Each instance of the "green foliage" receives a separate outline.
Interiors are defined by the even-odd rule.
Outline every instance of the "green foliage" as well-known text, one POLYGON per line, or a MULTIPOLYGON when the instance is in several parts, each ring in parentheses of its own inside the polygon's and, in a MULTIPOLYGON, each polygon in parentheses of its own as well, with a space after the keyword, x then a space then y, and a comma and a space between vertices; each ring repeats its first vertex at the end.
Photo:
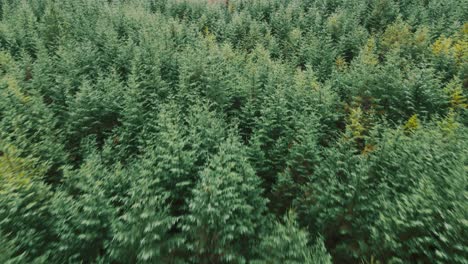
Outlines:
POLYGON ((50 204, 52 192, 40 179, 44 176, 39 169, 32 167, 34 160, 27 160, 15 157, 15 153, 9 149, 5 149, 0 158, 0 168, 2 172, 0 180, 0 215, 2 220, 0 223, 0 235, 5 242, 6 250, 9 248, 12 251, 2 252, 2 257, 6 258, 5 253, 15 261, 24 260, 31 260, 41 256, 46 252, 48 241, 54 240, 54 235, 51 229, 51 225, 53 220, 50 210, 50 204))
POLYGON ((258 249, 262 258, 253 263, 282 263, 293 264, 306 263, 308 264, 321 263, 325 264, 332 263, 330 255, 326 251, 323 242, 320 238, 316 240, 314 246, 309 246, 309 240, 307 232, 299 228, 296 222, 296 216, 291 210, 283 219, 284 223, 276 223, 273 229, 261 242, 258 249))
POLYGON ((255 234, 261 225, 262 216, 265 212, 266 201, 262 196, 260 181, 256 176, 253 169, 248 163, 245 151, 235 137, 230 137, 220 147, 217 155, 213 156, 205 170, 201 172, 200 180, 193 190, 193 198, 189 204, 189 213, 182 228, 188 233, 188 248, 193 252, 195 261, 205 263, 245 262, 245 255, 254 244, 255 234))
POLYGON ((307 182, 309 175, 314 174, 316 166, 320 163, 321 159, 320 152, 320 148, 318 142, 318 131, 317 127, 318 119, 311 117, 299 121, 301 122, 296 131, 295 137, 288 145, 289 152, 285 159, 287 159, 285 170, 278 174, 277 180, 273 188, 273 193, 270 198, 275 210, 280 215, 285 213, 287 209, 291 207, 295 198, 301 195, 301 188, 300 186, 307 182))
POLYGON ((60 191, 57 191, 51 205, 51 210, 56 220, 53 226, 58 237, 51 247, 51 258, 58 262, 86 260, 91 262, 96 260, 112 238, 111 228, 111 224, 114 220, 125 198, 125 191, 129 185, 129 180, 123 172, 116 170, 109 170, 103 165, 101 159, 95 154, 91 154, 77 171, 66 170, 64 177, 64 184, 60 191))
POLYGON ((372 240, 377 252, 383 257, 397 263, 409 259, 422 262, 443 263, 464 263, 468 255, 466 248, 466 192, 466 150, 462 147, 466 141, 466 131, 459 134, 445 135, 437 131, 425 132, 419 129, 409 138, 397 138, 401 142, 387 141, 385 148, 395 149, 392 151, 387 151, 375 157, 375 163, 380 163, 380 168, 373 171, 378 175, 383 175, 383 171, 391 165, 394 169, 394 174, 390 179, 380 178, 384 186, 395 186, 393 190, 381 195, 379 199, 383 210, 379 212, 378 220, 372 230, 372 240), (397 158, 405 159, 408 165, 396 169, 390 162, 396 158, 388 155, 401 148, 397 153, 406 153, 397 158))
POLYGON ((327 152, 327 158, 320 163, 310 181, 304 188, 302 197, 297 199, 295 204, 304 215, 300 218, 312 230, 316 230, 323 234, 327 244, 335 258, 340 257, 340 261, 352 261, 351 257, 369 259, 373 256, 384 261, 389 261, 394 258, 404 262, 408 260, 434 262, 449 262, 458 263, 467 254, 462 245, 464 240, 465 210, 461 209, 466 203, 464 198, 466 185, 463 181, 466 174, 466 151, 454 142, 464 142, 466 135, 464 128, 451 136, 444 135, 443 129, 429 128, 427 132, 420 128, 408 134, 403 131, 385 131, 378 142, 373 142, 379 147, 369 153, 357 154, 348 144, 339 145, 336 149, 327 152), (363 223, 374 223, 367 226, 363 223), (442 252, 453 252, 446 255, 442 252), (404 252, 408 254, 399 257, 404 252))
POLYGON ((168 262, 170 258, 170 250, 174 248, 175 239, 169 236, 169 232, 176 222, 176 218, 170 216, 167 204, 168 199, 161 190, 154 190, 154 185, 146 185, 146 182, 138 182, 137 186, 132 186, 129 199, 125 206, 126 212, 121 215, 113 228, 114 234, 109 251, 111 258, 117 261, 125 262, 152 263, 165 259, 168 262))
POLYGON ((116 0, 0 0, 0 227, 0 263, 380 263, 467 263, 467 145, 468 29, 467 0, 309 0, 116 0))

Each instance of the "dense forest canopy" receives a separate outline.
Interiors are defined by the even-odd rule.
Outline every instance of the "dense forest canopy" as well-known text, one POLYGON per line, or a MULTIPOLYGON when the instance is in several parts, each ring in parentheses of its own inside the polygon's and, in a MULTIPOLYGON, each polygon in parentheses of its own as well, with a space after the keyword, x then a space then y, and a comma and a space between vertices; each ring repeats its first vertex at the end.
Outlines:
POLYGON ((372 264, 401 263, 468 263, 468 0, 242 0, 216 1, 160 0, 0 0, 0 263, 255 263, 259 264, 346 263, 372 264))

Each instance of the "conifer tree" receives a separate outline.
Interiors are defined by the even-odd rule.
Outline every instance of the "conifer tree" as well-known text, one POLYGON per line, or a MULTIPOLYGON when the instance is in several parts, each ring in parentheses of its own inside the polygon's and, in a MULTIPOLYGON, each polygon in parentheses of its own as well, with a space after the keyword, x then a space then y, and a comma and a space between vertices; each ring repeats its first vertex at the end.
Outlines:
POLYGON ((319 132, 317 128, 319 125, 319 120, 313 116, 308 118, 302 117, 297 128, 296 134, 289 146, 289 153, 287 157, 287 165, 284 171, 279 174, 277 181, 273 188, 273 194, 271 200, 270 208, 274 209, 277 214, 282 215, 292 206, 294 200, 301 195, 301 186, 307 183, 310 177, 314 174, 315 168, 319 163, 321 159, 320 154, 320 150, 318 142, 319 132))
POLYGON ((0 79, 0 85, 3 98, 0 102, 0 124, 2 128, 0 132, 0 138, 4 143, 13 145, 17 148, 19 155, 24 157, 33 156, 42 160, 43 164, 48 164, 50 169, 47 173, 48 178, 47 181, 56 183, 60 178, 59 172, 57 174, 58 167, 64 164, 67 156, 63 146, 64 137, 57 128, 57 120, 49 107, 43 102, 42 98, 33 92, 26 92, 25 85, 18 79, 17 74, 12 66, 12 72, 7 74, 0 79))
POLYGON ((47 249, 50 242, 54 240, 54 233, 50 226, 54 223, 50 210, 50 204, 52 192, 48 186, 42 183, 46 169, 46 167, 41 165, 36 159, 30 157, 26 159, 18 157, 18 154, 14 147, 5 144, 1 141, 0 166, 0 215, 2 219, 0 223, 0 237, 6 242, 5 246, 11 250, 4 257, 11 257, 7 261, 11 260, 22 261, 32 261, 41 257, 47 249))
POLYGON ((309 236, 307 232, 299 228, 296 222, 296 214, 292 211, 290 211, 285 215, 282 223, 276 222, 272 231, 266 236, 262 240, 257 250, 261 256, 261 260, 257 260, 253 262, 258 264, 263 263, 274 263, 297 264, 301 263, 314 264, 319 263, 328 264, 332 263, 330 255, 327 252, 320 237, 313 245, 310 245, 309 236))
POLYGON ((266 201, 261 195, 260 180, 255 174, 248 162, 245 151, 235 137, 231 136, 220 147, 218 154, 213 156, 205 170, 201 173, 199 181, 193 191, 193 198, 189 204, 189 213, 184 221, 183 229, 187 234, 187 246, 193 256, 193 260, 199 263, 210 263, 214 262, 223 263, 231 262, 240 263, 245 262, 249 256, 249 251, 254 244, 258 230, 262 222, 262 216, 265 212, 266 201))
POLYGON ((51 213, 55 219, 62 219, 54 222, 53 228, 58 240, 50 246, 50 258, 56 262, 79 261, 95 261, 106 253, 106 247, 112 239, 112 224, 126 199, 130 178, 117 168, 112 170, 105 167, 95 149, 96 147, 94 140, 90 140, 87 144, 91 151, 85 158, 84 162, 77 171, 69 168, 65 171, 63 187, 56 192, 51 203, 51 213))
POLYGON ((468 59, 468 17, 465 0, 308 0, 175 0, 107 0, 0 0, 0 227, 0 263, 331 263, 466 263, 467 256, 466 170, 468 59))
POLYGON ((441 136, 445 129, 438 128, 429 130, 419 129, 405 137, 390 134, 386 136, 386 142, 373 158, 373 181, 379 183, 381 192, 378 194, 380 202, 378 207, 385 209, 378 212, 378 219, 372 229, 372 243, 375 255, 384 261, 404 262, 410 259, 436 263, 464 263, 468 252, 462 245, 466 240, 466 224, 463 219, 466 219, 466 210, 462 209, 464 203, 461 197, 466 195, 466 183, 462 175, 466 175, 465 161, 466 157, 466 150, 460 148, 458 144, 454 144, 454 140, 463 143, 466 139, 465 129, 452 124, 452 133, 441 136), (394 167, 390 164, 405 164, 394 167), (405 163, 394 160, 405 159, 405 163), (395 153, 406 153, 403 155, 395 155, 395 153), (452 158, 444 158, 448 154, 452 158))
POLYGON ((170 211, 168 195, 162 188, 156 189, 157 180, 152 180, 145 178, 139 180, 130 190, 128 194, 129 198, 125 202, 125 210, 121 216, 113 221, 113 235, 108 250, 109 258, 115 261, 146 263, 154 263, 154 261, 168 261, 173 260, 172 251, 175 250, 176 242, 175 235, 170 233, 176 222, 177 218, 171 216, 170 211))
MULTIPOLYGON (((157 126, 154 128, 155 134, 151 134, 151 128, 144 132, 146 138, 144 151, 144 155, 137 162, 136 167, 136 171, 139 175, 140 184, 153 191, 161 189, 168 200, 172 205, 172 213, 179 214, 186 209, 186 201, 190 196, 190 191, 196 183, 197 170, 196 164, 196 149, 191 144, 190 138, 187 135, 187 131, 181 118, 181 114, 174 105, 169 104, 158 115, 157 126)), ((152 196, 148 193, 147 196, 152 196)))

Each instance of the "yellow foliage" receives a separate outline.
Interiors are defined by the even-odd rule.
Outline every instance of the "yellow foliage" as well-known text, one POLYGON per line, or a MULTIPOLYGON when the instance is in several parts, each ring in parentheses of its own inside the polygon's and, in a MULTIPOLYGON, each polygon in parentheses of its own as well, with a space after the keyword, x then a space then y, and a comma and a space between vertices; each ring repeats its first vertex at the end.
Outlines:
POLYGON ((19 187, 28 186, 34 178, 44 173, 44 169, 36 168, 33 162, 29 160, 17 157, 16 152, 13 148, 9 147, 5 147, 0 154, 0 193, 5 192, 8 188, 12 186, 19 187))
POLYGON ((343 70, 347 68, 347 63, 343 57, 342 56, 338 56, 335 61, 336 68, 339 70, 343 70))
POLYGON ((439 37, 436 41, 432 46, 432 51, 434 55, 439 56, 443 55, 448 56, 452 56, 453 54, 453 48, 452 50, 453 41, 451 38, 447 38, 444 36, 439 37))
POLYGON ((448 135, 452 135, 457 129, 460 125, 456 120, 456 112, 451 109, 446 117, 438 124, 440 128, 443 132, 448 135))
POLYGON ((206 41, 206 43, 208 46, 208 47, 212 48, 217 46, 216 37, 209 29, 206 25, 203 30, 203 34, 206 41))
POLYGON ((429 29, 426 27, 419 27, 414 34, 410 25, 400 20, 399 20, 387 27, 380 40, 380 45, 384 54, 391 52, 407 51, 416 52, 425 52, 430 42, 430 38, 429 29))
POLYGON ((11 68, 13 61, 10 55, 0 51, 0 84, 6 85, 6 89, 2 91, 6 94, 1 94, 2 97, 7 96, 7 94, 12 95, 16 98, 23 103, 29 102, 30 98, 22 92, 19 86, 17 79, 12 76, 8 74, 10 66, 11 68))
POLYGON ((468 22, 466 22, 462 27, 461 32, 464 36, 468 36, 468 22))
POLYGON ((417 30, 414 35, 414 44, 418 47, 422 48, 426 46, 429 42, 430 41, 429 30, 427 27, 422 27, 417 30))
POLYGON ((451 38, 446 38, 448 37, 443 36, 436 40, 432 46, 432 53, 437 56, 444 56, 449 57, 455 60, 458 65, 465 63, 467 63, 468 59, 468 23, 465 23, 461 30, 451 38))
POLYGON ((456 78, 450 82, 444 90, 446 92, 450 99, 450 104, 452 109, 468 108, 468 105, 467 100, 463 93, 463 90, 461 81, 457 78, 456 78))
POLYGON ((465 23, 462 27, 462 28, 458 34, 457 38, 457 42, 455 43, 453 47, 458 66, 459 65, 468 63, 468 23, 465 23))
POLYGON ((468 41, 460 40, 461 41, 457 41, 453 48, 456 60, 457 60, 457 64, 461 64, 467 61, 468 59, 468 41))
POLYGON ((464 97, 462 89, 460 88, 461 89, 454 90, 452 94, 451 95, 451 103, 452 107, 457 108, 468 108, 468 106, 466 98, 464 97))
POLYGON ((319 92, 321 87, 319 82, 315 80, 311 82, 311 86, 312 88, 315 92, 319 92))
POLYGON ((228 6, 228 10, 231 14, 232 13, 234 12, 236 7, 235 7, 234 3, 230 2, 229 2, 228 6))
POLYGON ((25 95, 21 90, 19 87, 18 82, 15 78, 12 77, 7 75, 2 79, 1 80, 1 81, 6 83, 7 84, 7 88, 4 92, 9 93, 15 97, 21 102, 23 103, 27 103, 30 99, 29 96, 25 95))
POLYGON ((346 129, 353 139, 354 138, 361 138, 363 137, 363 133, 365 130, 363 123, 363 113, 360 107, 358 107, 350 109, 350 114, 348 119, 348 123, 346 127, 346 129))
POLYGON ((296 43, 300 41, 302 34, 301 30, 297 28, 295 28, 289 32, 289 39, 291 42, 292 43, 296 43))
POLYGON ((375 146, 371 144, 366 144, 361 154, 363 155, 367 155, 375 150, 375 146))
POLYGON ((340 16, 340 13, 335 13, 333 14, 329 17, 327 23, 328 21, 328 26, 331 28, 336 27, 338 25, 340 16))
POLYGON ((330 33, 334 35, 339 34, 342 28, 342 21, 343 15, 341 11, 340 11, 333 14, 328 18, 327 22, 327 26, 330 33))
POLYGON ((418 118, 417 114, 415 114, 411 116, 404 126, 404 129, 407 131, 413 131, 419 128, 420 126, 420 122, 418 118))
POLYGON ((378 58, 379 57, 375 54, 376 44, 375 38, 371 37, 372 38, 369 38, 366 44, 361 52, 361 61, 365 64, 372 66, 374 66, 378 64, 379 63, 378 58))
POLYGON ((373 53, 375 49, 376 45, 375 39, 376 38, 372 37, 368 39, 366 44, 364 50, 366 53, 373 53))
POLYGON ((409 25, 401 21, 398 21, 388 27, 385 31, 381 39, 382 40, 381 44, 384 51, 387 51, 395 49, 399 49, 403 46, 410 46, 413 42, 413 34, 409 25))
POLYGON ((210 33, 208 26, 204 26, 203 31, 204 36, 208 36, 210 33))
POLYGON ((369 264, 380 264, 382 263, 373 256, 371 256, 371 258, 369 262, 369 264))

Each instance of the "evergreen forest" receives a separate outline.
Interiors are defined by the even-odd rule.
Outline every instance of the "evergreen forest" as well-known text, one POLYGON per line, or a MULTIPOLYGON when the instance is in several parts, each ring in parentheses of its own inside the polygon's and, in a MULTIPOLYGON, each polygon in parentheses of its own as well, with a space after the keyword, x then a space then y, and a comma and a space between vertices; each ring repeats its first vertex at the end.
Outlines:
POLYGON ((468 0, 0 0, 0 264, 61 263, 276 264, 468 264, 468 0))

